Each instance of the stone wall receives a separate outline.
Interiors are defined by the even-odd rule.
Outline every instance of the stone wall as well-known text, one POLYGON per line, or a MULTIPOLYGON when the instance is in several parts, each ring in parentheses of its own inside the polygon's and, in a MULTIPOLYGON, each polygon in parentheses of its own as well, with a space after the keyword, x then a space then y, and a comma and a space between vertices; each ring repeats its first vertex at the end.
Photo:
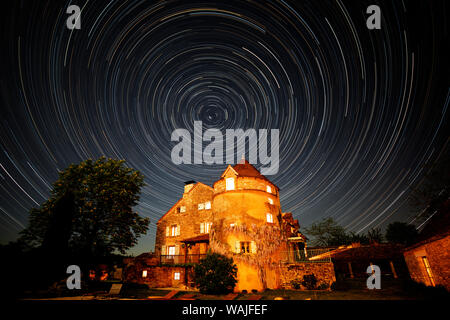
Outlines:
MULTIPOLYGON (((213 191, 212 188, 198 182, 189 192, 183 195, 183 198, 160 219, 157 224, 157 229, 155 245, 155 253, 158 255, 164 255, 168 252, 161 252, 162 246, 177 246, 179 255, 184 255, 184 249, 180 241, 189 238, 201 235, 200 230, 200 223, 212 222, 212 210, 208 209, 198 210, 198 203, 212 202, 213 191), (172 225, 180 225, 180 233, 176 236, 171 236, 171 229, 169 236, 166 236, 166 227, 171 228, 172 225), (185 205, 186 209, 186 212, 178 212, 178 208, 185 205)), ((191 255, 193 252, 189 252, 191 255)))
MULTIPOLYGON (((317 286, 325 284, 329 287, 332 283, 336 281, 333 264, 330 262, 325 262, 321 263, 307 263, 287 264, 280 266, 280 287, 284 289, 294 289, 292 285, 292 281, 295 280, 300 282, 303 280, 303 276, 313 274, 317 280, 317 286)), ((302 286, 301 289, 307 289, 302 286)))
POLYGON ((136 263, 129 266, 124 270, 124 281, 126 282, 146 284, 151 288, 179 288, 184 289, 186 281, 185 277, 187 272, 187 284, 192 286, 192 267, 161 266, 148 266, 140 263, 136 263), (175 273, 179 273, 179 280, 175 279, 175 273), (143 271, 147 271, 147 275, 144 278, 143 271))
POLYGON ((432 285, 426 271, 422 258, 423 256, 427 257, 431 270, 435 285, 441 285, 450 291, 450 236, 446 236, 446 237, 425 243, 410 249, 405 250, 404 255, 411 277, 414 281, 426 284, 427 285, 432 285))

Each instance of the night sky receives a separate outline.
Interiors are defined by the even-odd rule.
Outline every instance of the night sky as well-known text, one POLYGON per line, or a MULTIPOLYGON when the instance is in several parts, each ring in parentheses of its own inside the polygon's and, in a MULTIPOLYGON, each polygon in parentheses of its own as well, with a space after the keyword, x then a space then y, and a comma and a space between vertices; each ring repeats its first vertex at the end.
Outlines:
POLYGON ((227 165, 174 165, 171 160, 171 132, 180 127, 193 132, 194 121, 201 120, 205 129, 280 129, 280 171, 268 178, 279 186, 283 213, 291 210, 303 228, 326 217, 332 217, 349 231, 362 232, 397 221, 417 223, 407 201, 411 188, 423 179, 425 163, 436 159, 449 141, 449 64, 448 1, 252 1, 53 1, 13 1, 1 11, 0 154, 0 226, 1 244, 13 240, 26 225, 30 208, 37 207, 47 199, 58 172, 70 164, 102 156, 125 159, 127 165, 143 172, 146 182, 137 211, 152 220, 148 233, 131 252, 136 253, 153 250, 157 220, 182 196, 184 181, 194 180, 213 185, 227 165), (67 8, 71 3, 82 7, 80 31, 66 28, 67 8), (381 30, 368 30, 366 7, 379 4, 382 13, 381 30))

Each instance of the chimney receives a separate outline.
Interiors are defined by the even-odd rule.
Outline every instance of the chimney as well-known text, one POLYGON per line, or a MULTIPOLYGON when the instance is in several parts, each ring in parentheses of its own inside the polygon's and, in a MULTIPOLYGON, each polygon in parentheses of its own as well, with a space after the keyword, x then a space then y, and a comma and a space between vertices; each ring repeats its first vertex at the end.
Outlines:
POLYGON ((187 181, 185 182, 184 191, 183 198, 184 196, 184 195, 188 193, 194 186, 196 182, 192 180, 191 181, 187 181))

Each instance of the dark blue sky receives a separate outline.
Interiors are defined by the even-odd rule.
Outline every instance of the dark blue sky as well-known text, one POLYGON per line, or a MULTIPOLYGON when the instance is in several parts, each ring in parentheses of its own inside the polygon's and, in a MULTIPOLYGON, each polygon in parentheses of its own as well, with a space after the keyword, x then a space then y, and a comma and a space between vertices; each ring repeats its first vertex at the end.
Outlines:
POLYGON ((441 1, 339 1, 211 1, 207 2, 187 1, 77 1, 82 10, 80 30, 68 30, 66 25, 68 1, 15 1, 2 13, 0 156, 0 230, 2 243, 13 240, 26 225, 29 210, 46 200, 58 171, 73 163, 103 155, 126 160, 127 165, 143 172, 146 182, 137 211, 152 220, 148 233, 132 251, 136 253, 153 250, 157 220, 181 197, 184 181, 195 180, 211 185, 219 177, 227 165, 174 165, 171 160, 171 132, 180 127, 193 132, 194 121, 201 120, 205 129, 280 129, 280 171, 269 178, 279 187, 283 212, 292 211, 303 227, 330 216, 350 231, 361 232, 396 221, 410 222, 415 216, 406 205, 410 188, 420 182, 424 173, 423 165, 437 158, 449 140, 449 124, 448 39, 448 3, 441 1), (382 15, 381 30, 368 30, 366 8, 372 4, 380 5, 382 15))

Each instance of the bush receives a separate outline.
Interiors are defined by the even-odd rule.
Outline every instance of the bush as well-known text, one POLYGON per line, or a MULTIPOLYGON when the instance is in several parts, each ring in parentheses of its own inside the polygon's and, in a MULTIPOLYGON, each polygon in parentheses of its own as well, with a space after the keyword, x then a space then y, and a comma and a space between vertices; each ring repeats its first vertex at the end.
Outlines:
POLYGON ((300 281, 298 280, 292 280, 290 283, 293 289, 300 289, 301 285, 300 281))
POLYGON ((317 281, 316 277, 312 274, 308 275, 304 275, 303 278, 302 285, 308 289, 308 290, 312 290, 316 289, 317 281))
POLYGON ((326 283, 322 283, 316 288, 319 290, 327 290, 329 287, 330 286, 326 283))
POLYGON ((232 259, 217 253, 211 253, 209 252, 205 258, 200 261, 201 262, 194 267, 194 280, 201 293, 212 294, 224 294, 233 291, 236 284, 237 268, 232 259))

